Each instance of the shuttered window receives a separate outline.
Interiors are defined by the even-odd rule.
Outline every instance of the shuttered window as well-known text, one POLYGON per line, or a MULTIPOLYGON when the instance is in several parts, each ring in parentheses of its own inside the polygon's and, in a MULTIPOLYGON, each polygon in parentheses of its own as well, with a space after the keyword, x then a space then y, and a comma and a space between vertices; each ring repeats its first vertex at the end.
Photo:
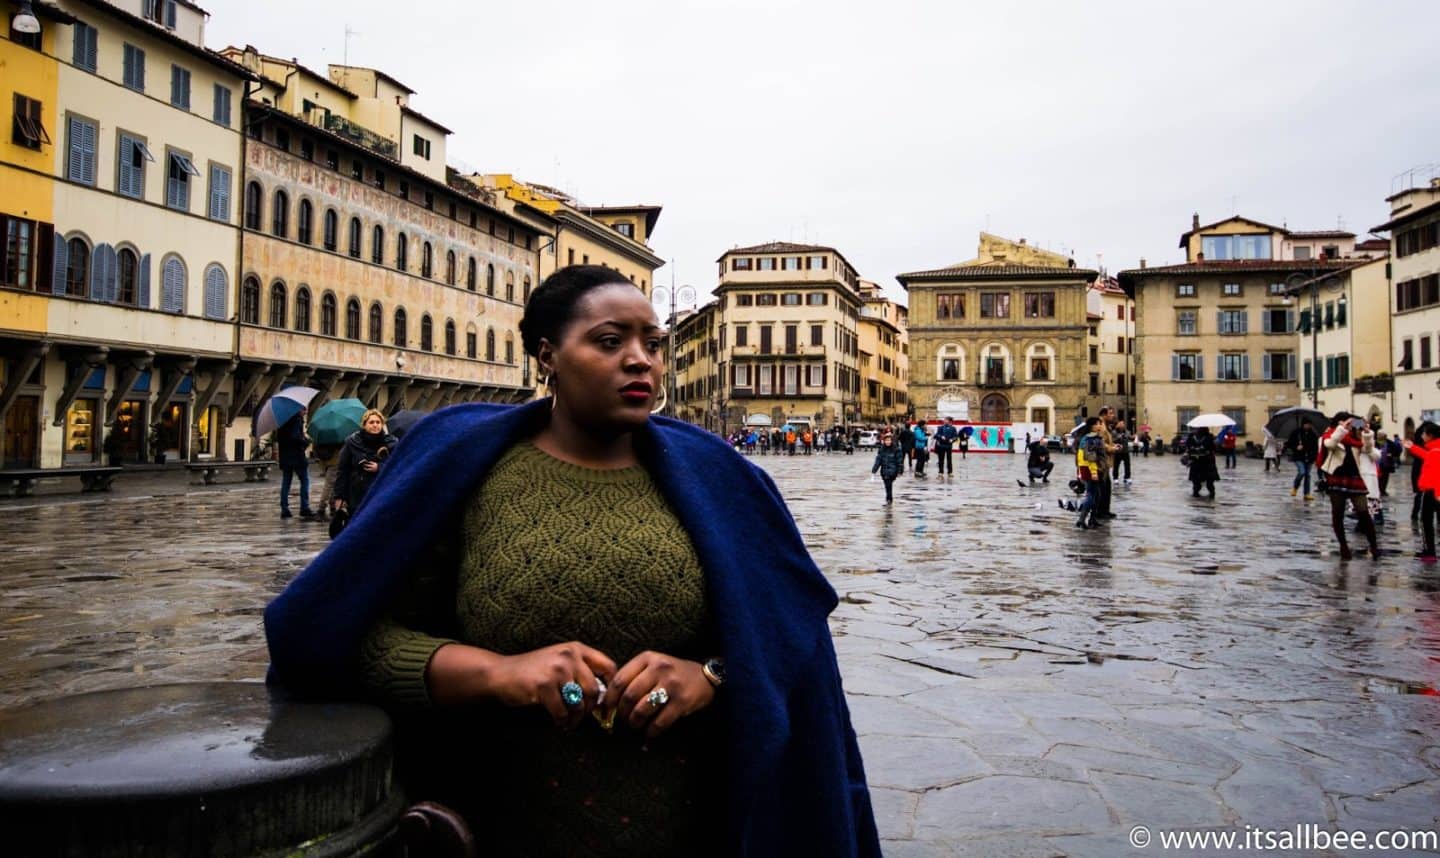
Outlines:
POLYGON ((206 270, 204 278, 204 313, 207 318, 222 320, 227 316, 227 303, 228 279, 224 270, 220 265, 212 263, 206 270))
POLYGON ((210 167, 209 188, 209 199, 208 216, 213 219, 228 222, 230 218, 231 176, 230 169, 213 165, 210 167))
POLYGON ((66 179, 94 187, 96 180, 96 158, 98 127, 95 123, 76 117, 70 117, 68 121, 66 179))
POLYGON ((107 244, 96 245, 92 258, 90 296, 94 300, 107 303, 114 303, 117 295, 118 260, 115 249, 107 244))
POLYGON ((126 43, 124 47, 123 56, 122 82, 126 87, 143 92, 145 88, 145 52, 136 46, 126 43))
POLYGON ((173 106, 187 110, 191 107, 191 74, 189 70, 177 65, 172 65, 170 102, 173 106))
POLYGON ((214 87, 214 101, 212 118, 216 122, 227 127, 231 125, 231 105, 232 93, 229 88, 217 83, 214 87))
POLYGON ((143 196, 145 165, 147 161, 153 162, 153 157, 143 142, 124 133, 119 135, 117 189, 120 194, 139 199, 143 196))
POLYGON ((176 313, 184 313, 184 297, 186 282, 186 270, 182 261, 177 257, 167 257, 162 266, 162 284, 161 311, 176 313))
POLYGON ((166 206, 188 212, 190 205, 190 179, 200 175, 198 170, 186 155, 173 151, 168 153, 167 162, 166 206))
POLYGON ((98 44, 98 34, 95 28, 81 22, 77 22, 72 25, 73 43, 72 63, 76 67, 93 73, 97 71, 98 44))

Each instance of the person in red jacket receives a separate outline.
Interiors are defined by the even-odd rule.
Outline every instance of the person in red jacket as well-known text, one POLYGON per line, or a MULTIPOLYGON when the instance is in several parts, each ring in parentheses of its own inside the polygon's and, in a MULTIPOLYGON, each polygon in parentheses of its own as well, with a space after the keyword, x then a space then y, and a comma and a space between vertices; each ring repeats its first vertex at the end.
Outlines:
POLYGON ((1424 537, 1424 546, 1416 556, 1424 562, 1434 562, 1436 558, 1435 528, 1437 512, 1440 508, 1437 502, 1437 494, 1440 490, 1440 426, 1428 420, 1417 429, 1414 442, 1406 440, 1405 448, 1411 455, 1422 462, 1418 485, 1421 496, 1421 519, 1424 537))

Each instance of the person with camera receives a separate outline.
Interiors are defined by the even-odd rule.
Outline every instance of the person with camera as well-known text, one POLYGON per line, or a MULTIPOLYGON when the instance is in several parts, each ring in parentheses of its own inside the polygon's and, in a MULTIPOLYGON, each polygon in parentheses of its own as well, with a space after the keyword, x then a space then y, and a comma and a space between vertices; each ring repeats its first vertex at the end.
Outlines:
POLYGON ((355 511, 378 476, 382 466, 398 439, 386 431, 384 415, 379 410, 369 409, 362 417, 361 428, 347 438, 341 451, 331 511, 345 510, 348 514, 355 511))
POLYGON ((1332 526, 1339 544, 1341 560, 1350 560, 1353 554, 1347 543, 1344 522, 1346 505, 1353 506, 1362 532, 1367 538, 1372 559, 1379 558, 1376 529, 1366 502, 1368 490, 1361 468, 1373 468, 1374 435, 1363 419, 1342 411, 1333 417, 1329 428, 1322 437, 1321 443, 1326 452, 1322 469, 1326 475, 1326 491, 1330 498, 1332 511, 1332 526))

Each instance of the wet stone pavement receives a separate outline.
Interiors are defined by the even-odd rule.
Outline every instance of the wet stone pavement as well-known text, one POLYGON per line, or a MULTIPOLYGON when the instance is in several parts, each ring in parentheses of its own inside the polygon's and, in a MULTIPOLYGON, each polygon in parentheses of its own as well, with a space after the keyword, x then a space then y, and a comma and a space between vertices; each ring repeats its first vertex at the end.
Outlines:
MULTIPOLYGON (((954 477, 900 478, 893 506, 882 507, 883 487, 868 478, 871 456, 758 457, 785 494, 814 556, 842 597, 831 622, 887 855, 1108 856, 1161 852, 1161 831, 1321 828, 1330 831, 1440 831, 1440 569, 1415 562, 1407 482, 1397 481, 1382 534, 1383 559, 1340 562, 1329 530, 1328 503, 1290 498, 1288 474, 1267 474, 1255 459, 1222 473, 1218 500, 1191 499, 1176 456, 1135 460, 1134 484, 1115 488, 1116 520, 1096 532, 1079 531, 1055 502, 1068 496, 1060 464, 1051 485, 1016 486, 1023 460, 994 454, 958 461, 954 477), (1132 847, 1129 834, 1142 824, 1155 834, 1147 850, 1132 847)), ((160 682, 260 678, 266 659, 259 617, 265 603, 327 542, 324 526, 276 517, 275 484, 201 487, 174 474, 149 476, 111 497, 60 494, 0 502, 0 707, 81 691, 160 682)), ((1211 854, 1346 854, 1235 849, 1211 854)))

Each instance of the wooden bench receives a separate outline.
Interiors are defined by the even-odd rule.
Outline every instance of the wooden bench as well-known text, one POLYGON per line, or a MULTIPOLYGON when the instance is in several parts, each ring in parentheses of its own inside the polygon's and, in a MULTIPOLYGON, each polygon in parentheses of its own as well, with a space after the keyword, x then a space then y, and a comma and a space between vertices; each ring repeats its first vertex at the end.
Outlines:
POLYGON ((95 467, 74 467, 51 469, 26 469, 0 470, 0 491, 11 493, 16 497, 32 496, 37 481, 43 479, 79 476, 85 492, 108 491, 113 481, 122 471, 122 467, 97 466, 95 467))
POLYGON ((256 482, 268 480, 268 471, 275 463, 269 459, 262 461, 218 461, 187 463, 186 467, 187 471, 200 473, 205 485, 214 485, 220 472, 236 469, 243 469, 246 476, 246 482, 256 482))

